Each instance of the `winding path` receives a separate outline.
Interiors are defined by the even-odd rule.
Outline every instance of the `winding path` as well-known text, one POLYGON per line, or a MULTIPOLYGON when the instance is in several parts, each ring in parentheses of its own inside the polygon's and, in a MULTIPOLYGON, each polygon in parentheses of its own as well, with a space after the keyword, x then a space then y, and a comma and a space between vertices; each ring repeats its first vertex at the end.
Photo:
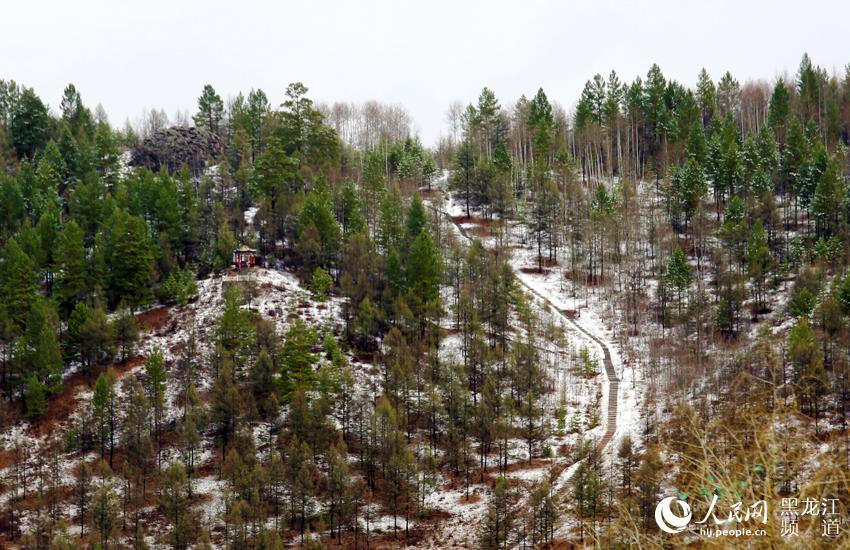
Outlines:
MULTIPOLYGON (((562 318, 599 345, 603 351, 603 361, 608 387, 608 396, 606 426, 605 431, 598 445, 599 450, 604 450, 615 434, 617 429, 619 382, 611 357, 611 353, 608 344, 588 330, 573 318, 560 309, 548 298, 533 288, 523 280, 518 272, 517 279, 529 292, 548 305, 562 318)), ((458 230, 461 235, 468 241, 472 242, 473 240, 462 225, 446 212, 430 204, 426 204, 428 208, 437 213, 446 217, 458 230)))

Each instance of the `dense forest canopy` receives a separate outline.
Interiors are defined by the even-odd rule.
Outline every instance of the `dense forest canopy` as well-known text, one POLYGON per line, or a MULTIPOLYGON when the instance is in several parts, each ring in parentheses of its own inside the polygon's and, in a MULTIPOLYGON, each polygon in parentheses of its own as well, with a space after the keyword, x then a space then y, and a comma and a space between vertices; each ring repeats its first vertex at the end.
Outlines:
MULTIPOLYGON (((724 499, 734 490, 751 500, 780 498, 816 481, 812 496, 849 499, 847 470, 850 453, 850 273, 850 68, 832 75, 804 55, 793 79, 741 82, 727 72, 716 81, 703 69, 692 87, 666 78, 657 64, 629 84, 613 72, 588 79, 572 112, 565 112, 541 88, 507 106, 486 86, 472 103, 448 107, 449 134, 431 149, 420 142, 403 107, 374 102, 315 104, 302 83, 288 85, 282 105, 273 105, 259 88, 225 101, 210 84, 203 87, 192 118, 173 125, 155 109, 137 126, 116 127, 70 83, 55 110, 23 83, 0 80, 0 427, 25 426, 39 451, 7 445, 1 536, 29 547, 152 544, 276 548, 285 542, 362 545, 372 515, 392 517, 383 534, 393 543, 429 541, 442 518, 431 496, 449 486, 471 504, 480 490, 487 496, 471 540, 483 548, 548 547, 562 541, 618 546, 662 544, 652 518, 659 496, 673 488, 698 500, 708 475, 724 499), (611 445, 598 444, 605 418, 601 388, 614 392, 595 351, 567 342, 557 317, 580 316, 582 307, 602 313, 614 330, 621 384, 632 383, 635 423, 619 427, 611 445), (235 248, 256 250, 258 278, 238 279, 232 265, 235 248), (259 305, 277 292, 300 296, 298 307, 269 316, 259 305), (196 485, 216 485, 222 513, 204 515, 196 485), (543 472, 524 493, 510 474, 521 460, 543 472), (562 369, 575 387, 594 388, 588 398, 568 397, 562 369), (180 317, 201 311, 215 288, 214 319, 180 317), (58 475, 60 461, 72 461, 71 482, 58 475), (549 277, 558 277, 556 296, 543 295, 549 277), (800 437, 781 440, 791 423, 800 437), (301 284, 283 290, 287 275, 301 284)), ((805 524, 809 537, 819 536, 819 525, 805 524)))

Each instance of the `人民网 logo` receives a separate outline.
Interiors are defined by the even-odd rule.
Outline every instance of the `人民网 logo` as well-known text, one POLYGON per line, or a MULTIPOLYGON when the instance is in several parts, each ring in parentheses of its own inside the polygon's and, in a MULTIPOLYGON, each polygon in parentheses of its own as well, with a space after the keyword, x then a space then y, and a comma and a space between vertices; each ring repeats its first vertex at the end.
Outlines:
POLYGON ((661 500, 656 507, 655 514, 655 519, 660 529, 668 533, 673 534, 681 532, 686 528, 692 517, 691 509, 689 504, 683 500, 671 496, 661 500), (683 515, 679 515, 673 511, 672 503, 677 502, 682 511, 683 515))

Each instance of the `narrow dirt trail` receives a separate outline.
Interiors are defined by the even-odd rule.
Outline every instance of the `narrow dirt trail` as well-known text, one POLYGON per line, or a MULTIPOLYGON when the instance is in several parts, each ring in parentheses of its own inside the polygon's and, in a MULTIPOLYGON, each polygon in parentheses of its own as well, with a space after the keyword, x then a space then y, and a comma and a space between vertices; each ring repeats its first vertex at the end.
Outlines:
MULTIPOLYGON (((619 380, 611 358, 611 353, 608 344, 582 325, 578 321, 558 307, 547 297, 536 290, 523 279, 521 273, 515 270, 516 279, 533 295, 547 305, 563 319, 600 346, 603 352, 603 361, 608 389, 608 401, 606 409, 606 429, 598 445, 600 451, 605 449, 616 433, 617 427, 619 388, 619 380)), ((426 204, 428 208, 450 220, 464 239, 470 242, 474 240, 468 233, 462 225, 446 212, 430 204, 426 204)))

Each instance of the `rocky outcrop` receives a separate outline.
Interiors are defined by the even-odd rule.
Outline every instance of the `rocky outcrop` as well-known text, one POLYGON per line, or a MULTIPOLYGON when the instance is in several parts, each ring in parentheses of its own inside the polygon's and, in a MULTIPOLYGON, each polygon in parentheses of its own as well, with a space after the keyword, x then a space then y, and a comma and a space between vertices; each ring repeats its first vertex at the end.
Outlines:
POLYGON ((180 170, 183 165, 187 165, 193 177, 198 177, 202 174, 207 162, 221 153, 222 146, 218 136, 193 127, 176 126, 159 130, 144 140, 137 148, 133 150, 131 164, 135 166, 145 166, 154 171, 158 171, 164 166, 170 173, 180 170))

